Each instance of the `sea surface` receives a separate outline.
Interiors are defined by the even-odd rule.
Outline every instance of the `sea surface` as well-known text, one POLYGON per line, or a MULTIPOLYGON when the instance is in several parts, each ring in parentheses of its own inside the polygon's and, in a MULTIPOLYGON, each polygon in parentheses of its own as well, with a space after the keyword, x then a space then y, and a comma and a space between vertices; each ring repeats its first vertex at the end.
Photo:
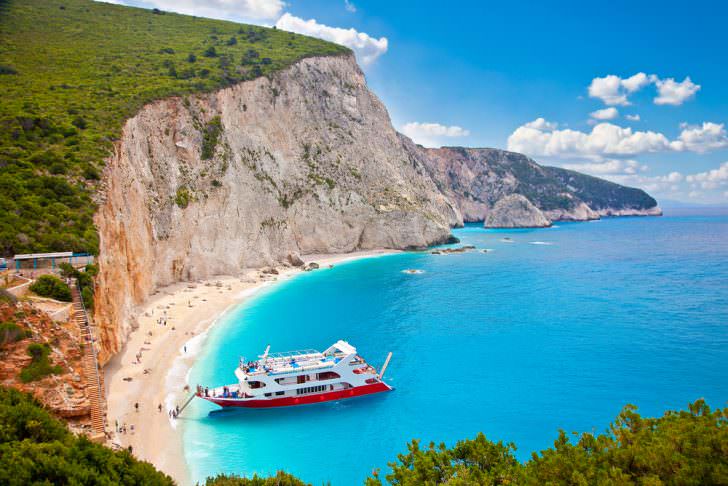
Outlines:
POLYGON ((660 218, 619 218, 587 223, 559 223, 554 228, 533 230, 486 230, 475 224, 453 232, 466 244, 475 245, 478 250, 462 254, 407 253, 360 260, 301 275, 268 290, 227 314, 211 331, 190 374, 190 384, 222 385, 235 382, 233 371, 241 355, 253 359, 270 343, 272 352, 306 348, 324 349, 340 338, 350 341, 371 364, 380 367, 388 351, 395 353, 384 378, 397 390, 375 396, 289 409, 216 412, 217 406, 196 399, 182 418, 185 458, 195 482, 220 472, 272 474, 280 468, 316 485, 329 481, 334 485, 358 485, 377 467, 384 471, 412 438, 450 444, 483 431, 489 439, 516 443, 519 460, 553 444, 559 430, 603 432, 625 404, 634 403, 644 415, 658 415, 703 397, 715 408, 728 404, 728 213, 721 211, 699 212, 681 209, 660 218), (417 274, 402 273, 407 269, 423 270, 417 274))

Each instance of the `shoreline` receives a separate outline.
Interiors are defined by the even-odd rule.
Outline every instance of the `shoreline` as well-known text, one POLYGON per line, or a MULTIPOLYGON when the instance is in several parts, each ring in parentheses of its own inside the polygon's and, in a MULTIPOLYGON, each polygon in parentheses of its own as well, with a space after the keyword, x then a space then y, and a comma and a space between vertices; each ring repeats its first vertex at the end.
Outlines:
MULTIPOLYGON (((227 313, 257 295, 261 290, 288 280, 303 273, 302 268, 278 266, 278 274, 264 274, 258 269, 251 269, 238 276, 217 276, 193 282, 181 282, 159 289, 137 311, 138 328, 132 331, 122 349, 104 368, 107 403, 108 428, 112 434, 111 444, 125 448, 131 445, 134 457, 150 462, 158 469, 169 475, 180 485, 192 484, 184 457, 182 432, 179 421, 171 419, 168 412, 176 405, 181 405, 192 392, 184 390, 189 371, 206 340, 207 332, 227 313), (117 424, 126 426, 126 433, 117 433, 117 424), (166 321, 166 326, 158 322, 160 318, 166 321)), ((373 250, 341 254, 321 254, 302 257, 305 263, 317 262, 322 270, 329 266, 360 259, 399 253, 397 250, 373 250)))

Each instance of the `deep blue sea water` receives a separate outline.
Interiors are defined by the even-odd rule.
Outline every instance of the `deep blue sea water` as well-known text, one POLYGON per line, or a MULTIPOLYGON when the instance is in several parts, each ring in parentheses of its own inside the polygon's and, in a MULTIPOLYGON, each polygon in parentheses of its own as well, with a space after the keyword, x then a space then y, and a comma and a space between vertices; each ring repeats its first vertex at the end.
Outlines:
POLYGON ((726 406, 728 394, 728 213, 692 214, 685 210, 660 218, 620 218, 588 223, 561 223, 551 229, 499 231, 470 226, 454 232, 464 243, 494 251, 440 256, 427 253, 410 253, 361 260, 305 274, 272 288, 224 317, 211 331, 190 376, 190 382, 217 385, 235 382, 233 371, 240 355, 255 357, 270 343, 273 351, 313 347, 322 350, 338 339, 348 339, 366 359, 379 368, 390 350, 395 354, 384 378, 397 389, 390 394, 290 409, 209 413, 217 407, 197 399, 183 418, 185 456, 195 481, 220 472, 270 474, 281 468, 317 485, 329 480, 334 485, 360 484, 375 467, 383 468, 414 438, 451 444, 483 430, 489 439, 515 442, 520 460, 552 444, 560 427, 568 431, 604 431, 625 403, 635 403, 643 414, 656 415, 704 396, 712 406, 726 406), (406 269, 424 269, 418 276, 401 273, 406 269))

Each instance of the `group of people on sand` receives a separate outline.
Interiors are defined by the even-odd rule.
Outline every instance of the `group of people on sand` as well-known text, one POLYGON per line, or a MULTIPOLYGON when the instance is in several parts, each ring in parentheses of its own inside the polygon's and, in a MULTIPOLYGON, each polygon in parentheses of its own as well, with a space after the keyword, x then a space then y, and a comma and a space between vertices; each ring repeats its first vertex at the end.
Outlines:
MULTIPOLYGON (((170 418, 175 419, 179 416, 180 410, 179 406, 177 405, 175 408, 168 411, 168 414, 170 418)), ((160 412, 161 410, 161 403, 159 406, 160 412)))
POLYGON ((128 430, 133 436, 134 432, 134 425, 132 424, 129 425, 128 429, 126 423, 119 424, 117 419, 116 421, 115 419, 115 429, 117 433, 122 434, 126 434, 128 430))

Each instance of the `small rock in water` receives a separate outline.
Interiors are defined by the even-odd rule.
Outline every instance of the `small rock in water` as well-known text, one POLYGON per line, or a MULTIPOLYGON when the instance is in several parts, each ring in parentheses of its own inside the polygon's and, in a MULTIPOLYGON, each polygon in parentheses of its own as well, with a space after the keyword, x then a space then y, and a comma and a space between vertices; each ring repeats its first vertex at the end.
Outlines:
POLYGON ((425 273, 424 270, 418 269, 406 269, 402 271, 402 273, 409 274, 421 274, 425 273))

